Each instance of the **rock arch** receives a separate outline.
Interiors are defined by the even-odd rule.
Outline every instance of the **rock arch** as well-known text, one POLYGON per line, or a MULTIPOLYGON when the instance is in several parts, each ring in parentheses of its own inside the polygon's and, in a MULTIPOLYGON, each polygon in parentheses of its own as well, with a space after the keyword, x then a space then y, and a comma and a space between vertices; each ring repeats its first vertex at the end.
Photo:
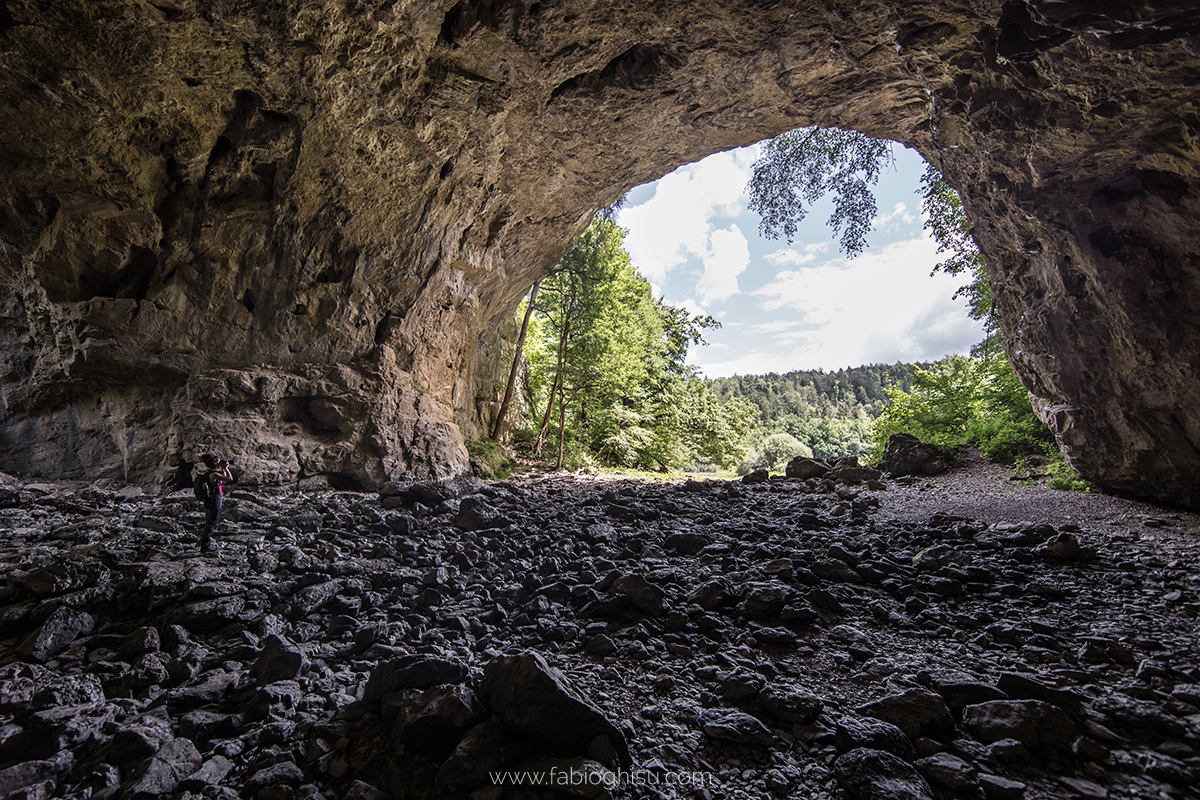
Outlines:
POLYGON ((935 159, 962 194, 994 276, 1009 352, 1070 459, 1086 476, 1113 490, 1200 505, 1200 321, 1197 10, 1195 4, 1130 3, 1101 14, 1083 1, 790 2, 774 1, 612 3, 589 0, 431 0, 83 2, 44 4, 12 0, 0 7, 0 104, 9 123, 0 131, 1 353, 0 469, 171 482, 199 448, 228 448, 249 479, 271 481, 324 473, 367 487, 391 477, 452 474, 465 466, 464 436, 483 430, 498 323, 598 206, 682 164, 804 124, 836 125, 898 140, 935 159))

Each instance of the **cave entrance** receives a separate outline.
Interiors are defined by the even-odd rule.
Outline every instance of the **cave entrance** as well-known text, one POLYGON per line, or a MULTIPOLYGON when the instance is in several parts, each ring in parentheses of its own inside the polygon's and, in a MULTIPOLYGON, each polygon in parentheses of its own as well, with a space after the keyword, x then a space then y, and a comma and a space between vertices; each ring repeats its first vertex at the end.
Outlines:
POLYGON ((828 195, 811 207, 791 242, 762 235, 759 215, 750 209, 747 191, 752 165, 762 151, 762 143, 712 155, 629 192, 617 221, 630 232, 624 242, 634 264, 667 303, 718 318, 723 326, 706 334, 709 347, 692 348, 691 361, 709 378, 820 369, 832 371, 861 365, 928 362, 956 353, 965 354, 985 336, 981 322, 970 318, 965 301, 954 294, 970 278, 930 272, 944 258, 924 224, 920 179, 926 163, 914 150, 892 143, 893 163, 885 167, 875 190, 877 207, 865 251, 852 259, 840 251, 829 221, 834 205, 828 195))

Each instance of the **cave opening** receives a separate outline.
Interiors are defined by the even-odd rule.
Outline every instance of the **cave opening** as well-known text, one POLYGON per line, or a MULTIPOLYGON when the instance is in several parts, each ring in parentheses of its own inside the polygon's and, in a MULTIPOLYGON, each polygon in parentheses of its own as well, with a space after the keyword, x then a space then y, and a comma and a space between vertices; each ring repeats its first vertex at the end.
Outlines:
POLYGON ((707 347, 693 348, 690 361, 709 378, 815 369, 834 370, 872 364, 932 362, 952 354, 966 354, 986 336, 982 323, 969 317, 967 304, 956 294, 968 278, 931 272, 945 257, 925 225, 920 178, 926 163, 915 151, 893 143, 891 165, 886 165, 875 189, 876 205, 864 252, 852 258, 841 251, 829 221, 835 204, 829 195, 813 204, 790 241, 762 234, 759 215, 750 208, 748 187, 752 166, 763 150, 762 144, 716 153, 629 191, 616 219, 628 231, 626 245, 635 266, 667 303, 717 318, 723 326, 706 334, 707 347))

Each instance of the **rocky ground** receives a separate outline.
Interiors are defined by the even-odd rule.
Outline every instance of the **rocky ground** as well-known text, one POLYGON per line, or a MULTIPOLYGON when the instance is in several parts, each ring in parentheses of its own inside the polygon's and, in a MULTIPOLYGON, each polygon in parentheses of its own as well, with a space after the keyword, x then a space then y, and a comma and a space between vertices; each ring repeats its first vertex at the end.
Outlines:
POLYGON ((864 481, 850 470, 832 478, 650 483, 579 476, 532 476, 501 483, 470 481, 397 487, 384 494, 233 489, 215 555, 201 556, 194 545, 203 514, 188 492, 156 496, 140 489, 0 480, 0 798, 196 798, 587 797, 807 798, 1184 798, 1200 796, 1200 659, 1198 647, 1200 516, 1111 498, 1018 485, 988 465, 976 462, 936 478, 864 481))

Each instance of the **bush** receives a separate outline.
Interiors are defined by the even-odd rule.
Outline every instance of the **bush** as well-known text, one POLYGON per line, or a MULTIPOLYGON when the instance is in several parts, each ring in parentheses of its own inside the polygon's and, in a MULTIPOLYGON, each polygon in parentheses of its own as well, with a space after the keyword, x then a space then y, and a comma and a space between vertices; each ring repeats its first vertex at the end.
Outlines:
POLYGON ((965 444, 975 445, 989 460, 1011 462, 1024 453, 1040 452, 1050 440, 1049 432, 1034 412, 1026 391, 1007 360, 997 356, 984 360, 952 355, 927 370, 917 368, 914 373, 911 393, 889 386, 887 391, 892 400, 876 422, 873 430, 874 460, 879 460, 890 436, 898 432, 906 432, 955 454, 965 444))
POLYGON ((466 442, 467 451, 470 456, 473 469, 481 477, 496 480, 507 478, 516 467, 516 463, 496 441, 486 439, 484 440, 470 440, 466 442))

